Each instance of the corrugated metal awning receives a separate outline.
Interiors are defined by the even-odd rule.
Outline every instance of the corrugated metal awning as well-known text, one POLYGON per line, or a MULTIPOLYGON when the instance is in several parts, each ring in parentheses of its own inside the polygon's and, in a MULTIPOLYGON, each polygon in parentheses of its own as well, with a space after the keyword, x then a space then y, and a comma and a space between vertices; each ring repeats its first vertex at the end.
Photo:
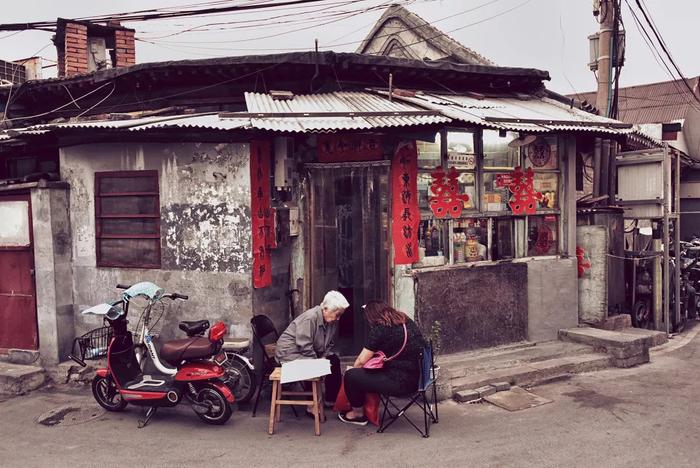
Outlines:
POLYGON ((325 132, 341 130, 367 130, 392 127, 415 126, 446 123, 451 120, 437 111, 423 108, 396 100, 391 100, 370 92, 340 92, 304 95, 295 95, 290 99, 277 99, 271 94, 245 93, 245 99, 252 126, 264 130, 288 132, 325 132))
POLYGON ((564 104, 550 98, 533 96, 528 98, 504 97, 475 97, 460 95, 418 93, 412 96, 396 96, 397 99, 430 109, 436 110, 452 119, 489 128, 532 133, 542 133, 556 131, 583 131, 610 134, 624 134, 632 132, 631 125, 607 118, 598 116, 564 104))

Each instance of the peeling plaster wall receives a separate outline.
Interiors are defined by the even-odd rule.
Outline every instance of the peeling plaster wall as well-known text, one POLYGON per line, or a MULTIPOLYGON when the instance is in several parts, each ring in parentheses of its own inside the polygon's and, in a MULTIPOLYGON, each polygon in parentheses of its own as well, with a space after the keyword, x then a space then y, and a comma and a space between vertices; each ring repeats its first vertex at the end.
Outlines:
POLYGON ((176 326, 178 321, 199 319, 222 320, 230 326, 230 336, 249 336, 249 320, 252 312, 252 287, 250 274, 252 266, 250 216, 249 145, 239 143, 140 143, 108 144, 74 145, 60 150, 61 178, 70 184, 70 213, 73 243, 74 304, 77 335, 100 324, 79 314, 80 310, 97 303, 114 299, 119 295, 114 286, 118 283, 133 283, 139 281, 152 281, 168 290, 188 294, 190 299, 170 306, 158 327, 165 338, 181 335, 176 326), (94 172, 119 170, 155 170, 159 171, 161 220, 161 269, 96 268, 95 236, 94 172))

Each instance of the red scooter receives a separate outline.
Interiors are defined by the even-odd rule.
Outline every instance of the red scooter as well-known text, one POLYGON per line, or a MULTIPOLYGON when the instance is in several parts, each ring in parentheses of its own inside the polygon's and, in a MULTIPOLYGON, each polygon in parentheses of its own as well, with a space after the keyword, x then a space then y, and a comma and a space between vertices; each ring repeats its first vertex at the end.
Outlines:
MULTIPOLYGON (((232 414, 231 404, 236 400, 225 381, 226 375, 223 365, 227 356, 221 351, 227 327, 221 322, 214 324, 209 330, 208 336, 194 336, 162 343, 159 358, 178 370, 175 374, 144 374, 136 356, 131 332, 127 330, 129 301, 138 296, 149 300, 149 306, 165 298, 187 300, 187 296, 175 293, 167 294, 153 283, 143 282, 129 287, 123 293, 123 299, 111 304, 103 304, 87 309, 83 313, 103 316, 109 327, 104 327, 102 335, 108 337, 107 356, 107 367, 98 369, 92 383, 93 394, 98 403, 108 411, 121 411, 129 404, 147 407, 145 419, 138 422, 144 428, 159 407, 172 407, 187 399, 198 417, 207 423, 220 425, 226 423, 232 414)), ((80 349, 80 359, 72 354, 71 359, 84 366, 84 359, 98 357, 102 351, 98 343, 91 343, 88 335, 75 340, 80 349)), ((198 322, 182 322, 179 327, 189 333, 188 326, 198 326, 198 322)))

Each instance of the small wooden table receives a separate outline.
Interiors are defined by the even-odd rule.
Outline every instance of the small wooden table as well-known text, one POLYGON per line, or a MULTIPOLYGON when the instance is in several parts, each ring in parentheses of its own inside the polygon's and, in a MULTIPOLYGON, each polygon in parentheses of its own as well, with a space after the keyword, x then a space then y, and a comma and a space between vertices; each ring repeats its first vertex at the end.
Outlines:
POLYGON ((322 378, 315 378, 302 381, 311 383, 312 391, 287 391, 282 389, 281 378, 281 367, 277 367, 270 375, 269 379, 272 381, 272 392, 268 432, 271 436, 275 431, 275 426, 277 422, 281 421, 281 405, 288 405, 311 406, 314 417, 314 429, 315 435, 320 436, 320 423, 325 421, 325 413, 323 404, 322 389, 321 384, 322 378), (292 400, 284 399, 285 396, 311 396, 312 400, 292 400))

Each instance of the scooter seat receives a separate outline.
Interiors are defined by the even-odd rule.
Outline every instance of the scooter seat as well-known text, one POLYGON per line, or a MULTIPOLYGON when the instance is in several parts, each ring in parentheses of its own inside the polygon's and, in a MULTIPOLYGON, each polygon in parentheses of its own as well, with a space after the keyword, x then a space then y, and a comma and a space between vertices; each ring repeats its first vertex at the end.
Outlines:
POLYGON ((207 358, 213 356, 216 350, 217 343, 212 343, 208 338, 202 337, 190 337, 192 338, 181 339, 165 342, 162 345, 160 352, 160 357, 168 363, 172 365, 177 366, 181 361, 189 359, 198 359, 207 358))
POLYGON ((188 336, 192 336, 201 334, 209 328, 210 324, 208 320, 200 320, 196 321, 183 321, 179 322, 179 326, 180 330, 184 331, 188 336))

